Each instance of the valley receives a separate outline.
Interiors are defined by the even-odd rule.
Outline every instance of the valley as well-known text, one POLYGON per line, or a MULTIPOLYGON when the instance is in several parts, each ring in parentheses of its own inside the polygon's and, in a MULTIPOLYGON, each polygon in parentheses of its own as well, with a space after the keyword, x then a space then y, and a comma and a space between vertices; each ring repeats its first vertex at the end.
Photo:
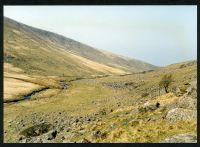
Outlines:
POLYGON ((171 143, 175 142, 190 143, 197 143, 197 62, 196 60, 177 63, 163 67, 158 67, 142 61, 134 59, 130 59, 96 49, 57 34, 34 28, 17 22, 8 18, 4 18, 4 95, 3 99, 4 105, 3 111, 4 115, 3 125, 4 127, 4 143, 128 143, 171 143), (159 84, 164 75, 172 75, 173 79, 169 86, 168 92, 159 84))
MULTIPOLYGON (((175 81, 171 87, 187 88, 192 86, 191 82, 196 81, 196 64, 181 69, 177 64, 175 67, 171 66, 155 71, 123 76, 112 76, 88 79, 84 79, 72 80, 66 77, 37 77, 44 80, 43 83, 40 79, 39 82, 35 82, 33 77, 29 78, 29 83, 33 82, 41 87, 50 86, 51 84, 51 88, 32 95, 30 99, 12 103, 4 103, 4 124, 5 142, 81 142, 85 140, 92 142, 158 142, 162 141, 166 138, 178 134, 188 133, 197 136, 196 116, 189 118, 181 118, 171 123, 169 121, 166 117, 170 110, 181 107, 177 104, 181 99, 184 99, 184 92, 178 96, 176 91, 167 94, 163 91, 159 96, 158 90, 158 83, 164 72, 165 73, 173 73, 175 81), (55 138, 48 140, 48 135, 44 134, 36 136, 24 136, 19 133, 32 126, 43 124, 52 124, 54 132, 56 130, 57 134, 55 138), (144 107, 146 102, 154 105, 158 103, 160 104, 159 108, 154 110, 147 110, 147 112, 140 112, 140 107, 144 107), (69 85, 67 89, 63 89, 63 87, 59 85, 60 80, 65 81, 69 85), (147 97, 143 93, 148 93, 147 97), (100 130, 100 134, 96 133, 100 130)), ((195 104, 190 104, 194 107, 188 109, 188 101, 184 109, 196 114, 195 104)), ((27 76, 18 74, 21 76, 21 80, 27 76)))

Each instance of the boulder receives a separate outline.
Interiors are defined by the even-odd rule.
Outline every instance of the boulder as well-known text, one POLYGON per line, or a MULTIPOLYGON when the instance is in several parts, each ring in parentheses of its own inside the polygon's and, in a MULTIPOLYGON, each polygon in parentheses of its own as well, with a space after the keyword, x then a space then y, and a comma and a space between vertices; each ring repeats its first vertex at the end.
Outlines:
POLYGON ((187 91, 186 95, 191 97, 192 98, 197 99, 197 81, 192 81, 194 82, 191 82, 189 87, 188 87, 186 91, 187 91))
POLYGON ((173 108, 175 109, 171 109, 170 112, 169 110, 166 116, 166 119, 171 122, 184 121, 197 120, 197 111, 193 110, 186 109, 180 108, 173 108))
POLYGON ((55 130, 53 130, 47 133, 47 140, 51 140, 55 138, 57 134, 57 131, 55 130))
POLYGON ((141 112, 153 111, 159 108, 160 107, 160 103, 157 102, 155 103, 146 102, 143 106, 138 108, 138 111, 141 112))
POLYGON ((183 97, 183 98, 178 100, 176 104, 176 107, 180 108, 191 109, 196 110, 197 108, 197 99, 194 99, 190 97, 185 96, 187 97, 183 97))
POLYGON ((79 141, 76 143, 91 143, 88 139, 84 138, 79 141))
POLYGON ((186 89, 186 92, 181 99, 178 100, 176 104, 177 106, 177 107, 181 108, 192 109, 197 109, 197 88, 196 81, 192 81, 194 82, 191 82, 189 87, 186 89))
POLYGON ((63 139, 63 143, 75 143, 73 141, 65 139, 64 141, 63 139))
POLYGON ((46 133, 51 130, 53 126, 51 124, 47 124, 43 123, 42 124, 38 124, 30 127, 26 129, 21 132, 20 131, 20 135, 22 135, 26 137, 30 137, 42 135, 42 134, 46 133))
POLYGON ((171 137, 167 138, 163 141, 161 142, 164 143, 197 143, 197 141, 196 137, 193 136, 189 134, 177 134, 179 135, 175 135, 171 137))
POLYGON ((84 134, 88 131, 84 130, 80 130, 79 133, 83 135, 84 134))

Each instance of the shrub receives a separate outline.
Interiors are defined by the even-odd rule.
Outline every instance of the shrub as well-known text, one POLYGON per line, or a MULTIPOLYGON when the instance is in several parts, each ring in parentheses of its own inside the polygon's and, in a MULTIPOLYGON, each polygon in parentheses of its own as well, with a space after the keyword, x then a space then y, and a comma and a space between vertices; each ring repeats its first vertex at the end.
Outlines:
POLYGON ((167 74, 163 76, 159 83, 159 87, 162 88, 164 88, 166 93, 168 93, 168 90, 169 86, 173 81, 173 79, 172 74, 167 74))

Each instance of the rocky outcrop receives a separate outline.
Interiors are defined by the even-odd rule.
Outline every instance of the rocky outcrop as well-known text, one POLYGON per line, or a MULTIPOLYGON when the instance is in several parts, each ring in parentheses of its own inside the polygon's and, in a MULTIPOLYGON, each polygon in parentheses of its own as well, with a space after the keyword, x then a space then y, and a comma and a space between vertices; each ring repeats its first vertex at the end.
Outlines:
POLYGON ((197 111, 193 110, 186 109, 180 108, 177 108, 173 109, 169 111, 168 112, 166 116, 166 119, 171 122, 184 121, 198 120, 197 119, 197 111))
POLYGON ((104 86, 106 86, 114 89, 118 89, 133 88, 135 89, 145 84, 144 81, 141 81, 136 83, 132 82, 125 82, 119 81, 121 82, 113 82, 105 83, 105 82, 101 84, 104 86))
POLYGON ((184 97, 181 99, 179 99, 176 105, 178 105, 176 106, 180 108, 189 109, 196 110, 197 108, 197 99, 194 99, 190 97, 184 97))
POLYGON ((85 124, 94 124, 95 128, 91 131, 91 134, 94 133, 94 137, 96 136, 98 137, 96 138, 105 136, 105 134, 104 133, 100 133, 95 129, 97 127, 97 123, 102 121, 101 120, 101 119, 111 112, 111 108, 107 109, 102 107, 99 111, 90 113, 83 116, 70 116, 64 111, 53 112, 45 113, 41 112, 37 113, 32 113, 27 116, 28 115, 20 116, 16 117, 16 119, 10 122, 11 127, 16 131, 20 132, 17 141, 21 143, 48 143, 55 142, 55 139, 60 141, 63 142, 74 142, 89 143, 90 141, 85 138, 78 140, 88 131, 84 127, 85 124), (96 131, 98 132, 93 132, 96 131))
POLYGON ((29 137, 38 136, 47 132, 52 129, 53 126, 51 124, 47 124, 43 123, 41 124, 37 124, 39 125, 32 126, 22 131, 20 134, 26 137, 29 137))
POLYGON ((195 60, 193 61, 185 64, 181 64, 179 67, 180 69, 183 68, 197 64, 197 60, 195 60))
POLYGON ((197 83, 198 82, 194 81, 192 82, 191 82, 189 87, 187 88, 186 92, 183 96, 182 99, 180 99, 177 103, 177 107, 181 108, 192 109, 197 109, 197 83))
POLYGON ((185 85, 189 85, 187 89, 184 91, 186 91, 184 95, 174 104, 172 109, 168 111, 167 116, 166 114, 166 119, 171 122, 184 121, 197 120, 197 82, 196 80, 190 83, 186 83, 185 85))

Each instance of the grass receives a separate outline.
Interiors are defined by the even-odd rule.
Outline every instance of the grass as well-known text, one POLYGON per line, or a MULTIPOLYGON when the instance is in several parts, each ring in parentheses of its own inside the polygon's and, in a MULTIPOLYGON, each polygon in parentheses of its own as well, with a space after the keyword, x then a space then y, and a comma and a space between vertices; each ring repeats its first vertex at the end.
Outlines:
POLYGON ((36 29, 20 24, 7 18, 4 18, 4 62, 11 63, 15 66, 23 69, 25 73, 30 75, 35 74, 46 76, 64 76, 75 76, 90 77, 93 75, 118 74, 124 74, 136 71, 146 70, 156 68, 155 66, 139 61, 135 60, 126 60, 116 55, 112 54, 105 53, 88 46, 64 37, 48 32, 36 29))
MULTIPOLYGON (((153 103, 158 102, 162 105, 169 105, 176 102, 180 98, 170 93, 164 95, 151 98, 150 96, 145 97, 141 97, 141 95, 144 91, 151 92, 148 87, 157 87, 158 84, 163 74, 173 72, 175 82, 170 86, 180 86, 187 82, 195 80, 195 78, 197 67, 193 66, 174 70, 174 68, 168 67, 155 71, 143 74, 143 73, 124 76, 112 76, 90 79, 83 79, 75 80, 80 77, 72 76, 53 76, 29 75, 18 69, 13 66, 7 65, 5 66, 4 83, 5 83, 12 79, 16 81, 16 83, 20 89, 15 90, 16 94, 19 94, 24 90, 20 84, 20 83, 33 85, 35 86, 29 88, 26 92, 32 91, 36 88, 35 85, 51 87, 50 89, 34 95, 31 100, 10 104, 4 104, 4 130, 8 131, 5 137, 6 141, 10 140, 11 142, 15 142, 19 134, 9 127, 9 122, 20 116, 28 116, 32 113, 42 113, 49 114, 56 112, 65 111, 68 115, 77 116, 83 116, 87 114, 97 112, 104 108, 108 110, 113 109, 113 111, 105 116, 100 123, 94 130, 99 130, 103 133, 105 133, 104 137, 97 138, 96 140, 92 140, 92 142, 158 142, 169 136, 182 133, 190 133, 196 136, 196 121, 186 122, 179 122, 175 124, 170 124, 163 120, 158 120, 147 122, 142 122, 135 126, 132 126, 130 122, 135 119, 142 119, 147 120, 149 116, 155 117, 166 113, 166 109, 159 109, 153 112, 142 113, 138 115, 133 112, 137 110, 137 107, 141 106, 146 102, 153 103), (117 89, 104 85, 104 83, 122 83, 128 83, 132 82, 139 85, 141 85, 134 89, 134 85, 117 89), (59 85, 60 80, 66 81, 69 85, 69 89, 63 90, 59 85)), ((78 135, 73 138, 74 140, 78 140, 84 137, 88 139, 91 135, 91 129, 95 124, 89 123, 85 126, 81 126, 87 129, 89 131, 82 135, 78 135)), ((15 84, 11 84, 4 87, 9 92, 15 84)), ((25 85, 27 89, 29 86, 25 85)))
POLYGON ((140 143, 144 142, 148 143, 146 142, 159 142, 166 138, 177 134, 184 133, 191 133, 192 135, 196 135, 195 134, 193 130, 196 130, 196 123, 194 122, 179 122, 175 124, 171 125, 168 122, 160 120, 159 121, 144 123, 141 124, 136 127, 126 126, 120 128, 122 129, 118 130, 119 129, 114 130, 110 133, 111 137, 110 135, 111 138, 108 137, 108 139, 103 141, 104 142, 140 142, 140 143), (120 133, 120 137, 119 135, 120 133))
POLYGON ((37 89, 41 88, 41 86, 39 85, 34 84, 29 82, 25 82, 18 80, 9 78, 5 78, 4 87, 5 87, 4 90, 4 101, 8 101, 16 99, 21 99, 23 95, 37 89))
POLYGON ((187 133, 191 134, 195 136, 197 135, 197 122, 195 121, 182 121, 172 124, 164 120, 160 119, 153 121, 148 122, 144 121, 137 124, 133 125, 129 122, 137 118, 143 119, 142 118, 150 117, 151 115, 155 115, 154 116, 159 114, 158 112, 141 114, 139 114, 141 115, 136 117, 132 115, 128 115, 124 116, 122 112, 117 112, 119 113, 109 114, 113 117, 107 117, 105 122, 106 126, 102 126, 98 128, 98 129, 108 133, 106 138, 99 138, 93 142, 109 142, 111 143, 116 142, 120 142, 127 143, 125 142, 143 143, 141 142, 148 143, 146 142, 152 143, 159 142, 163 140, 167 137, 169 137, 178 134, 182 134, 187 133), (116 124, 114 128, 110 129, 110 124, 116 124))

